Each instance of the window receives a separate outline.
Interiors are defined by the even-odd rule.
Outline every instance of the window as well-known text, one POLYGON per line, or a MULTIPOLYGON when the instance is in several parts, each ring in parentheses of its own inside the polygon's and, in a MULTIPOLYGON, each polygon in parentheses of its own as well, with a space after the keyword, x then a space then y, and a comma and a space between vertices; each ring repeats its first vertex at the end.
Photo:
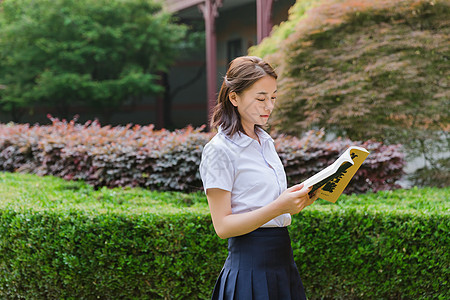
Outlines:
POLYGON ((228 63, 232 61, 235 58, 243 55, 242 50, 242 40, 240 39, 236 39, 228 41, 227 46, 227 55, 228 63))

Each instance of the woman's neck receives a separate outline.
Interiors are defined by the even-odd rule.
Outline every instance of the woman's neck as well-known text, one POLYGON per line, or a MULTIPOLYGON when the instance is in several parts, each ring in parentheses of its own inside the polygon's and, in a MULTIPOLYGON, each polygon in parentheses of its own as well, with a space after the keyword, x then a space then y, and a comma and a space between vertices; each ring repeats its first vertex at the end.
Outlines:
POLYGON ((245 134, 251 138, 255 140, 259 143, 260 143, 259 137, 256 132, 256 128, 254 125, 253 128, 247 128, 243 127, 245 134))

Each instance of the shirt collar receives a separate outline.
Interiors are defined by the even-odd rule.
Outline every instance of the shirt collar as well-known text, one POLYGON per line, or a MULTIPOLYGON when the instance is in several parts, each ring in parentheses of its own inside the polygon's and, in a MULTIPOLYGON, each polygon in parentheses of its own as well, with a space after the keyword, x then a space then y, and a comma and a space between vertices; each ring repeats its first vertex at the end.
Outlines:
MULTIPOLYGON (((232 137, 228 136, 223 130, 221 125, 218 128, 218 133, 223 135, 226 138, 235 144, 241 147, 245 147, 249 146, 252 141, 254 141, 254 140, 245 134, 240 132, 235 133, 232 137)), ((265 142, 269 140, 273 142, 275 142, 274 141, 267 132, 262 129, 258 127, 256 127, 256 133, 260 140, 262 146, 265 142)))

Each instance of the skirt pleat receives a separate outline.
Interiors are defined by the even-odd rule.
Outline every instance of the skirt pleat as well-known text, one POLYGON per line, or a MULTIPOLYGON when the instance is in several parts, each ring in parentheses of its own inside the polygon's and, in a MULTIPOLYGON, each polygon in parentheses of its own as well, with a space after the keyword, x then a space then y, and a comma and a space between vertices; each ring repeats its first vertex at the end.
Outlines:
POLYGON ((234 295, 235 300, 236 299, 252 299, 252 271, 250 270, 239 270, 237 273, 236 287, 234 295))
POLYGON ((267 276, 267 272, 254 272, 253 275, 253 294, 255 299, 263 299, 266 295, 270 294, 271 289, 269 289, 269 279, 267 276))
POLYGON ((280 228, 260 228, 248 234, 241 236, 228 239, 228 256, 214 288, 212 299, 217 300, 305 300, 306 298, 300 276, 294 261, 289 234, 286 227, 280 228))

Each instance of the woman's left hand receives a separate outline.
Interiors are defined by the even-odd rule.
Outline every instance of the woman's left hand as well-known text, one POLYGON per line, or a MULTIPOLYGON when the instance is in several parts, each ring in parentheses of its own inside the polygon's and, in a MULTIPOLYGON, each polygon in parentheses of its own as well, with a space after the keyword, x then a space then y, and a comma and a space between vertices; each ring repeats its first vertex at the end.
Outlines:
POLYGON ((310 198, 311 204, 319 198, 320 193, 322 190, 322 188, 321 188, 317 189, 317 190, 313 192, 312 196, 310 196, 310 198))

